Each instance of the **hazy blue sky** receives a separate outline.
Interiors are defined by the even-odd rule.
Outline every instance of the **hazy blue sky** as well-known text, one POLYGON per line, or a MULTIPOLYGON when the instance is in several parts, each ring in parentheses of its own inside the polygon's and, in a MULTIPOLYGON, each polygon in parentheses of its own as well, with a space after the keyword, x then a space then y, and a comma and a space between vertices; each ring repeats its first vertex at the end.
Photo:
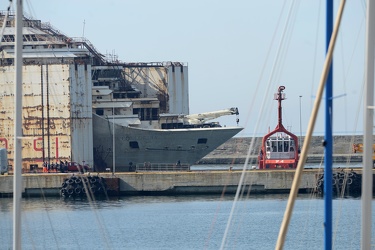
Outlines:
MULTIPOLYGON (((285 85, 287 98, 283 105, 283 124, 295 134, 300 135, 300 118, 302 122, 301 131, 305 134, 314 99, 322 70, 325 53, 325 0, 280 1, 276 0, 235 0, 231 1, 207 0, 174 1, 170 0, 111 0, 104 1, 92 0, 68 0, 62 1, 40 0, 24 0, 24 11, 35 18, 48 22, 68 36, 75 37, 87 37, 101 53, 116 53, 119 59, 126 62, 147 62, 176 61, 185 62, 189 64, 190 113, 213 111, 231 107, 238 107, 240 112, 240 125, 246 128, 239 136, 262 135, 277 125, 277 102, 272 99, 279 85, 285 85), (300 100, 302 113, 300 117, 300 100)), ((334 96, 346 95, 334 99, 334 133, 339 134, 362 131, 362 109, 364 64, 365 0, 348 0, 335 52, 334 65, 334 96)), ((324 134, 324 110, 320 110, 314 134, 324 134)), ((230 126, 236 124, 234 115, 218 119, 222 124, 230 126)), ((5 10, 9 1, 2 0, 1 9, 5 10)), ((335 17, 338 8, 339 0, 334 0, 335 17)))

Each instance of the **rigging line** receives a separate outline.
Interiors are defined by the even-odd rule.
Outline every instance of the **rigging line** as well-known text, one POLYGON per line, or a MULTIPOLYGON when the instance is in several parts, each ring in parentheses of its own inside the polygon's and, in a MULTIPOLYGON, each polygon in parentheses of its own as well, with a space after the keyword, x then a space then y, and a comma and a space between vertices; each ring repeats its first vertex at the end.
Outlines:
MULTIPOLYGON (((262 80, 265 73, 266 66, 270 56, 272 46, 273 47, 274 47, 273 44, 274 41, 276 41, 276 35, 282 22, 281 23, 282 14, 284 13, 285 5, 286 7, 286 3, 284 0, 284 3, 282 7, 282 9, 278 18, 277 25, 274 30, 273 35, 271 39, 271 43, 268 50, 267 51, 265 59, 262 67, 261 72, 259 76, 258 83, 254 92, 254 97, 258 96, 259 89, 261 85, 262 80)), ((248 110, 251 110, 254 105, 256 98, 251 98, 251 102, 250 102, 248 110)), ((248 112, 248 114, 245 120, 245 128, 250 118, 250 113, 252 112, 248 112)))
POLYGON ((3 24, 1 29, 0 38, 0 48, 1 46, 2 41, 4 30, 5 32, 5 28, 7 21, 7 19, 9 15, 11 6, 12 6, 12 1, 9 1, 9 5, 7 9, 6 14, 4 18, 3 24))
MULTIPOLYGON (((358 102, 357 110, 354 121, 355 119, 354 129, 351 131, 356 131, 356 129, 359 119, 360 110, 362 106, 362 102, 358 102)), ((354 144, 355 136, 351 136, 351 137, 347 152, 351 152, 352 150, 352 145, 354 144)), ((359 96, 363 96, 364 91, 365 87, 365 76, 363 75, 361 92, 359 96)), ((347 177, 349 176, 345 175, 345 180, 343 186, 344 187, 342 190, 341 197, 344 197, 346 187, 347 177)), ((335 229, 333 232, 337 232, 337 228, 339 228, 338 221, 338 219, 337 218, 335 225, 335 229)), ((348 168, 350 165, 350 158, 351 154, 348 156, 346 164, 348 168)), ((333 242, 335 242, 337 234, 335 233, 333 237, 333 242)), ((339 210, 341 215, 341 210, 342 206, 339 207, 341 208, 339 210)), ((340 203, 341 205, 342 205, 342 203, 340 203)), ((337 217, 340 218, 340 217, 341 216, 337 217)))
POLYGON ((95 217, 95 219, 98 223, 99 226, 98 227, 102 233, 101 236, 101 237, 104 241, 108 249, 112 249, 111 244, 110 237, 108 237, 108 231, 105 225, 103 217, 98 211, 100 209, 97 209, 97 203, 95 199, 89 202, 91 208, 95 217))
MULTIPOLYGON (((254 145, 255 135, 253 135, 251 141, 249 149, 247 155, 242 171, 240 178, 240 180, 236 191, 235 198, 233 202, 232 206, 227 223, 223 238, 222 239, 221 245, 220 249, 224 249, 226 241, 227 236, 229 231, 229 228, 232 222, 234 211, 235 210, 241 189, 243 181, 245 177, 245 172, 250 158, 250 154, 254 145)), ((260 122, 259 123, 260 119, 257 119, 256 128, 258 127, 260 122)))
MULTIPOLYGON (((343 211, 344 206, 343 205, 344 199, 343 199, 345 195, 347 184, 348 178, 349 180, 348 172, 346 172, 343 178, 343 181, 340 192, 338 194, 341 199, 338 202, 339 205, 337 209, 338 210, 338 214, 336 214, 335 225, 335 230, 333 230, 334 233, 332 243, 333 241, 332 248, 333 249, 335 249, 334 244, 335 243, 338 230, 337 230, 339 227, 340 218, 342 217, 342 214, 346 214, 343 211)), ((360 217, 359 210, 356 210, 358 217, 360 217)))
MULTIPOLYGON (((285 62, 288 54, 289 48, 291 44, 292 35, 295 27, 298 10, 300 5, 300 1, 293 1, 293 3, 290 10, 290 14, 288 17, 287 23, 285 26, 285 39, 283 43, 285 45, 281 47, 281 51, 280 61, 275 65, 278 65, 278 73, 275 74, 274 77, 275 80, 272 82, 279 82, 278 78, 279 79, 282 79, 282 75, 284 71, 284 68, 286 64, 285 62)), ((288 118, 288 113, 284 110, 283 112, 284 116, 283 120, 288 124, 288 120, 291 121, 288 118)), ((277 117, 277 114, 276 116, 273 117, 277 117)))
MULTIPOLYGON (((97 207, 97 203, 95 197, 92 192, 90 188, 90 184, 85 184, 87 183, 83 180, 89 178, 85 175, 81 175, 77 178, 81 178, 83 184, 88 191, 86 197, 87 197, 87 201, 91 210, 95 216, 95 219, 100 227, 98 227, 102 233, 101 235, 108 249, 112 249, 110 241, 108 235, 108 231, 105 226, 105 223, 103 222, 103 218, 98 211, 97 207)), ((71 226, 72 226, 70 219, 68 221, 71 226)), ((80 240, 75 237, 76 241, 80 240)), ((110 200, 106 196, 106 200, 110 200)))
MULTIPOLYGON (((245 210, 246 206, 249 203, 243 203, 241 207, 239 206, 236 207, 236 210, 237 214, 241 214, 243 215, 240 217, 236 217, 236 224, 234 220, 232 220, 231 225, 231 227, 233 227, 235 223, 236 225, 235 230, 231 230, 231 231, 235 231, 231 234, 238 235, 237 232, 239 232, 241 227, 245 221, 245 220, 241 218, 244 218, 247 210, 245 210), (245 211, 242 213, 241 212, 241 211, 245 211)), ((244 184, 242 185, 241 190, 240 199, 243 199, 244 195, 245 191, 246 192, 246 196, 245 196, 247 200, 249 199, 252 187, 253 181, 253 179, 251 175, 247 174, 245 176, 245 181, 243 181, 244 184), (247 189, 245 183, 247 183, 247 189)), ((257 145, 256 142, 255 145, 257 145)))
MULTIPOLYGON (((97 209, 95 209, 96 202, 89 197, 88 199, 89 201, 90 207, 91 207, 94 214, 102 232, 103 237, 107 247, 110 248, 111 245, 108 236, 108 229, 107 231, 104 225, 102 216, 99 216, 97 209)), ((58 103, 57 97, 54 95, 52 95, 52 99, 54 103, 58 103)), ((54 66, 53 65, 49 65, 49 72, 53 72, 54 68, 54 66)), ((51 84, 50 88, 51 86, 52 93, 55 93, 55 89, 53 84, 51 84)), ((48 81, 53 82, 54 78, 48 78, 48 76, 45 77, 50 80, 48 81)), ((46 74, 48 74, 48 67, 47 65, 46 74)), ((55 235, 54 233, 54 237, 56 238, 55 235)), ((47 86, 49 86, 48 84, 47 82, 47 86)), ((70 220, 68 220, 69 222, 70 224, 70 220)), ((30 4, 29 7, 31 6, 30 4)), ((48 94, 47 97, 49 96, 48 94)))
POLYGON ((43 190, 43 188, 41 184, 41 177, 39 174, 37 177, 37 182, 40 189, 41 189, 42 199, 45 206, 44 209, 47 215, 47 219, 51 228, 50 232, 51 231, 55 242, 58 247, 59 245, 58 239, 57 239, 55 230, 52 226, 52 222, 51 217, 49 211, 49 209, 47 209, 47 202, 45 194, 43 190))
POLYGON ((308 215, 301 218, 300 224, 302 225, 299 230, 301 233, 299 234, 299 238, 298 242, 300 247, 297 247, 297 245, 294 245, 293 248, 298 249, 309 249, 311 246, 309 244, 305 244, 310 241, 309 240, 311 236, 309 233, 314 224, 311 221, 312 218, 316 218, 318 216, 318 212, 316 204, 316 200, 317 200, 316 196, 314 196, 314 192, 312 191, 309 195, 309 199, 301 202, 305 202, 309 205, 306 205, 306 209, 304 209, 308 215))
MULTIPOLYGON (((270 91, 270 78, 267 85, 268 86, 267 90, 263 99, 260 112, 259 111, 258 117, 249 148, 247 154, 245 162, 242 171, 235 196, 227 223, 225 231, 222 240, 221 244, 220 249, 224 249, 227 237, 233 216, 236 205, 239 198, 240 191, 243 184, 246 173, 246 169, 248 165, 250 158, 250 156, 253 151, 255 139, 255 135, 258 130, 259 125, 260 123, 262 112, 265 106, 265 103, 267 99, 266 97, 270 91)), ((276 62, 278 62, 277 58, 279 57, 280 52, 280 48, 283 43, 284 40, 286 27, 288 22, 287 21, 284 27, 284 31, 278 47, 276 58, 275 58, 271 72, 275 72, 275 66, 276 62)), ((289 20, 291 14, 292 6, 293 8, 293 3, 292 3, 289 9, 288 16, 287 20, 289 20)))
POLYGON ((275 82, 279 81, 275 79, 280 79, 285 65, 286 65, 285 61, 286 61, 287 56, 294 28, 295 28, 296 19, 300 2, 301 1, 293 1, 293 4, 291 5, 290 12, 287 19, 287 24, 286 22, 283 37, 283 44, 286 44, 285 45, 281 47, 280 60, 276 65, 278 66, 276 72, 273 76, 274 76, 275 82))
MULTIPOLYGON (((285 42, 287 30, 287 27, 290 22, 291 17, 294 4, 295 1, 293 1, 290 6, 287 17, 282 34, 278 47, 276 55, 272 65, 271 72, 267 85, 268 86, 264 96, 262 106, 260 107, 264 107, 264 103, 265 103, 267 99, 266 97, 269 96, 271 86, 276 86, 277 82, 272 83, 274 78, 275 72, 277 72, 278 63, 280 62, 280 59, 285 42)), ((270 117, 271 112, 267 112, 270 117)))
MULTIPOLYGON (((364 27, 363 23, 365 19, 364 17, 360 25, 361 29, 359 29, 356 38, 355 44, 349 62, 346 72, 344 68, 344 75, 343 79, 344 87, 346 86, 347 75, 349 74, 349 70, 351 67, 355 53, 355 48, 358 46, 360 35, 359 35, 361 31, 362 27, 364 27)), ((355 122, 351 131, 355 131, 354 132, 355 135, 356 134, 359 117, 361 106, 361 102, 358 102, 357 112, 355 112, 355 118, 354 120, 355 122)), ((359 95, 361 101, 362 99, 365 86, 364 73, 363 75, 361 92, 359 95)), ((352 146, 354 142, 354 134, 353 136, 351 138, 350 143, 348 147, 347 153, 350 154, 352 150, 352 146)), ((347 165, 351 164, 350 163, 350 156, 348 156, 347 161, 347 165)), ((345 122, 347 119, 346 117, 348 112, 344 112, 345 118, 345 122)), ((365 14, 365 9, 364 11, 364 16, 365 14)))
POLYGON ((27 0, 25 1, 28 9, 31 16, 34 17, 36 16, 35 13, 32 3, 30 0, 27 0))
MULTIPOLYGON (((315 45, 314 54, 313 65, 312 76, 311 91, 309 92, 313 93, 314 86, 315 80, 315 74, 317 62, 318 41, 319 37, 318 35, 319 33, 319 22, 321 14, 321 9, 322 9, 321 5, 322 1, 319 1, 318 13, 317 17, 317 21, 318 25, 316 26, 315 45)), ((314 106, 313 105, 313 101, 314 100, 310 99, 310 107, 314 106)))
POLYGON ((353 135, 352 135, 350 140, 350 144, 349 144, 346 152, 348 153, 347 162, 347 166, 351 165, 350 164, 350 157, 353 153, 352 151, 352 147, 354 143, 355 139, 355 135, 357 131, 357 129, 359 118, 360 112, 362 105, 361 99, 362 100, 363 100, 365 85, 365 75, 363 74, 362 84, 361 93, 360 91, 359 97, 362 97, 358 103, 357 110, 357 112, 355 112, 355 115, 353 127, 351 131, 353 131, 353 135))
MULTIPOLYGON (((274 82, 277 80, 274 80, 280 78, 281 66, 281 59, 279 62, 279 57, 284 58, 285 52, 285 47, 280 44, 284 44, 284 40, 287 35, 288 31, 287 25, 283 24, 285 25, 281 33, 281 37, 276 55, 278 55, 274 58, 274 62, 276 60, 280 63, 277 63, 273 62, 274 69, 270 72, 274 72, 271 74, 270 73, 269 79, 268 81, 273 83, 274 82)), ((290 15, 287 16, 285 23, 289 23, 290 15)))
MULTIPOLYGON (((359 118, 361 107, 362 109, 362 101, 364 97, 365 85, 365 76, 363 73, 362 86, 361 91, 359 95, 361 97, 358 103, 357 110, 357 112, 355 112, 355 118, 354 120, 355 122, 353 126, 354 126, 352 130, 354 133, 355 134, 356 134, 359 118)), ((351 152, 352 150, 352 148, 351 148, 354 142, 354 135, 353 135, 347 152, 351 152)))
MULTIPOLYGON (((348 66, 346 67, 345 67, 344 62, 344 60, 340 60, 342 61, 343 69, 343 82, 345 93, 347 93, 346 89, 347 89, 346 85, 348 77, 352 64, 354 56, 356 55, 355 50, 358 47, 359 43, 360 34, 364 26, 364 24, 365 18, 363 18, 360 25, 361 28, 359 29, 358 30, 356 38, 354 45, 354 47, 351 54, 348 66)), ((341 39, 340 45, 342 53, 343 56, 344 54, 344 47, 342 44, 344 39, 341 39)), ((347 117, 349 112, 344 112, 344 120, 347 121, 347 117)), ((364 85, 364 77, 363 79, 363 87, 364 85)), ((357 118, 358 116, 358 112, 356 116, 357 118)), ((348 123, 345 123, 345 127, 346 125, 348 123)), ((347 132, 346 126, 345 129, 347 132)), ((347 104, 347 102, 344 103, 347 104)), ((344 106, 347 107, 347 105, 344 106)), ((342 32, 341 35, 342 37, 342 32)))
MULTIPOLYGON (((241 217, 237 216, 236 221, 237 219, 237 226, 234 231, 234 235, 239 235, 240 230, 245 222, 246 221, 245 216, 247 211, 249 211, 250 210, 245 208, 248 208, 250 206, 250 199, 249 201, 251 190, 252 190, 253 178, 250 178, 247 189, 245 184, 243 185, 241 195, 241 200, 243 197, 243 195, 246 191, 246 198, 249 202, 244 202, 241 207, 238 208, 237 211, 238 214, 242 214, 243 215, 241 217)), ((247 179, 248 181, 250 175, 247 174, 245 178, 246 178, 246 181, 243 183, 247 183, 247 179)))
MULTIPOLYGON (((335 233, 339 230, 337 230, 339 227, 339 221, 342 214, 343 204, 342 202, 344 197, 346 184, 347 180, 347 174, 345 174, 341 188, 340 192, 337 192, 337 196, 341 198, 341 202, 338 202, 339 205, 335 211, 336 216, 334 226, 334 230, 332 230, 333 235, 332 238, 332 249, 335 249, 334 246, 337 234, 335 233), (338 210, 338 214, 337 212, 338 210)), ((337 187, 338 186, 334 187, 337 188, 337 187)), ((337 183, 336 185, 338 185, 337 183)), ((340 187, 339 188, 340 190, 340 187)))
POLYGON ((225 193, 225 187, 227 186, 224 186, 222 193, 220 197, 220 201, 216 207, 216 209, 214 213, 212 214, 214 215, 212 220, 211 223, 210 227, 208 231, 208 234, 205 240, 204 245, 204 249, 208 249, 209 244, 212 238, 213 233, 216 225, 218 221, 218 216, 221 209, 221 207, 225 193))
MULTIPOLYGON (((277 73, 279 68, 278 65, 280 62, 279 58, 285 57, 283 51, 284 46, 287 32, 288 28, 287 28, 290 21, 295 0, 290 5, 287 17, 287 19, 284 24, 282 35, 278 45, 277 54, 273 62, 270 75, 267 81, 267 85, 268 87, 265 92, 262 101, 261 109, 263 114, 266 112, 267 116, 265 120, 270 121, 272 112, 270 110, 270 106, 266 107, 265 103, 268 98, 266 97, 270 95, 271 84, 274 86, 278 83, 270 84, 275 81, 277 73)), ((278 27, 281 25, 282 12, 283 14, 286 4, 285 1, 278 20, 278 24, 275 30, 272 40, 276 40, 276 31, 282 29, 278 27)), ((259 79, 255 93, 258 93, 258 90, 261 85, 260 83, 262 78, 263 78, 264 68, 262 70, 261 76, 259 79)), ((269 49, 266 57, 266 61, 268 61, 271 49, 269 49)), ((253 98, 252 103, 257 99, 253 98)), ((258 132, 258 128, 254 131, 258 132)), ((271 45, 273 47, 277 47, 271 45)), ((264 66, 265 68, 265 63, 264 66)))
MULTIPOLYGON (((239 198, 240 191, 243 184, 246 172, 247 167, 250 159, 251 152, 253 152, 255 137, 255 135, 258 130, 259 125, 261 118, 262 112, 259 112, 257 122, 253 134, 248 152, 246 158, 242 171, 239 183, 238 184, 236 194, 228 220, 227 224, 221 244, 220 250, 224 248, 231 223, 236 205, 239 198)), ((278 47, 276 56, 272 67, 271 72, 275 72, 275 70, 278 60, 279 62, 281 48, 285 40, 285 36, 288 24, 291 17, 292 10, 294 5, 294 0, 289 8, 287 19, 285 23, 281 39, 280 39, 278 47)), ((264 110, 265 104, 267 97, 270 90, 271 85, 272 73, 267 84, 268 87, 262 102, 261 110, 264 110)), ((282 11, 286 5, 284 3, 282 11)), ((257 87, 258 89, 259 83, 257 87)), ((281 18, 281 13, 280 16, 281 18)), ((268 58, 268 53, 267 56, 268 58)))
POLYGON ((335 24, 332 34, 323 69, 318 90, 317 97, 314 104, 314 108, 311 115, 307 132, 303 146, 300 158, 295 175, 293 181, 288 201, 287 206, 279 233, 278 238, 275 249, 283 249, 283 244, 284 246, 287 231, 298 190, 299 185, 301 181, 303 166, 305 162, 307 157, 307 153, 310 143, 315 124, 316 118, 318 113, 321 100, 323 92, 326 82, 327 78, 333 55, 334 48, 337 37, 337 35, 341 20, 345 4, 345 0, 341 0, 341 2, 335 24))

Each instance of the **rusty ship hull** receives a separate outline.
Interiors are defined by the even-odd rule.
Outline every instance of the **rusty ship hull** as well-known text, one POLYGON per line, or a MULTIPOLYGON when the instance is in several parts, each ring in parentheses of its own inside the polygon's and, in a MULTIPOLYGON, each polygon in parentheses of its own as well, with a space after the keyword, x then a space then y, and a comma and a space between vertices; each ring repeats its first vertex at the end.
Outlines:
MULTIPOLYGON (((174 163, 178 161, 187 164, 192 164, 200 159, 240 131, 240 127, 221 127, 218 123, 206 120, 223 115, 239 114, 236 108, 222 111, 195 115, 189 115, 189 102, 188 67, 186 63, 176 62, 142 63, 129 63, 121 62, 112 55, 102 55, 87 38, 73 38, 64 34, 50 24, 25 16, 23 22, 23 41, 22 126, 22 168, 25 170, 42 168, 45 163, 51 164, 65 161, 88 165, 97 170, 111 169, 125 167, 131 163, 135 165, 145 162, 156 163, 174 163)), ((15 93, 14 89, 15 61, 15 15, 11 12, 0 12, 0 25, 4 27, 1 46, 0 71, 0 147, 7 149, 8 162, 11 167, 14 163, 14 125, 15 93)))

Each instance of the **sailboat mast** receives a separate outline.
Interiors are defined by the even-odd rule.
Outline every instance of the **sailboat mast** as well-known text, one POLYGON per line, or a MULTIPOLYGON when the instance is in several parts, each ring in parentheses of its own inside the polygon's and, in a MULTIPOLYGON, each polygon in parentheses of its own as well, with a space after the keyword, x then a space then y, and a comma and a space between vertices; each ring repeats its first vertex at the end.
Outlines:
MULTIPOLYGON (((328 250, 332 249, 332 155, 333 151, 332 132, 333 100, 332 102, 333 90, 333 58, 329 66, 329 68, 326 85, 325 86, 326 101, 325 110, 325 122, 324 155, 325 168, 324 171, 324 202, 325 206, 324 221, 324 231, 325 235, 324 240, 325 249, 328 250)), ((333 28, 333 0, 327 0, 326 3, 326 53, 328 53, 329 46, 332 34, 333 28)))
POLYGON ((374 106, 374 72, 375 34, 374 30, 375 18, 375 3, 371 0, 367 0, 367 7, 366 30, 366 37, 365 82, 364 111, 364 134, 363 138, 364 146, 364 154, 362 178, 362 209, 361 226, 362 224, 361 233, 361 249, 371 249, 372 223, 372 202, 373 162, 372 158, 373 130, 373 111, 372 107, 374 106))
POLYGON ((15 85, 15 108, 14 129, 15 127, 14 136, 14 163, 13 170, 14 172, 13 185, 13 249, 21 249, 21 214, 22 182, 22 109, 22 68, 23 62, 22 57, 23 35, 22 36, 23 22, 23 11, 22 0, 17 0, 16 5, 16 20, 15 25, 16 29, 15 46, 15 85))
POLYGON ((307 153, 309 145, 311 140, 312 134, 320 105, 320 101, 322 97, 325 84, 327 81, 327 77, 333 54, 334 47, 337 39, 338 31, 340 25, 345 4, 346 0, 341 0, 330 42, 326 57, 323 68, 323 71, 321 76, 317 93, 312 112, 310 118, 305 138, 297 168, 293 181, 287 205, 283 220, 280 229, 275 249, 283 249, 287 231, 295 201, 298 191, 299 185, 301 181, 303 166, 307 158, 307 153))

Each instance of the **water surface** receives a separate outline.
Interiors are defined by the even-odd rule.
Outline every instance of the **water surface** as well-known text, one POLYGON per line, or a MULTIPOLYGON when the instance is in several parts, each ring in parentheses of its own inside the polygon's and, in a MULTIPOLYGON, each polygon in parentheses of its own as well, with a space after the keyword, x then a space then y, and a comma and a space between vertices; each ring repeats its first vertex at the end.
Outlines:
MULTIPOLYGON (((30 198, 22 200, 22 249, 210 249, 219 249, 221 244, 226 226, 233 203, 233 195, 222 197, 218 195, 201 195, 199 196, 145 196, 127 197, 105 200, 98 200, 90 202, 86 200, 66 200, 58 198, 30 198)), ((238 202, 234 210, 232 222, 224 249, 274 249, 287 202, 287 195, 249 195, 251 196, 238 202)), ((324 202, 321 198, 303 194, 296 202, 284 249, 324 249, 324 229, 323 225, 324 215, 324 202)), ((333 200, 334 214, 334 249, 360 249, 360 209, 361 201, 355 197, 347 199, 337 199, 333 200)), ((0 200, 0 230, 2 242, 2 249, 12 248, 12 199, 4 198, 0 200)))

